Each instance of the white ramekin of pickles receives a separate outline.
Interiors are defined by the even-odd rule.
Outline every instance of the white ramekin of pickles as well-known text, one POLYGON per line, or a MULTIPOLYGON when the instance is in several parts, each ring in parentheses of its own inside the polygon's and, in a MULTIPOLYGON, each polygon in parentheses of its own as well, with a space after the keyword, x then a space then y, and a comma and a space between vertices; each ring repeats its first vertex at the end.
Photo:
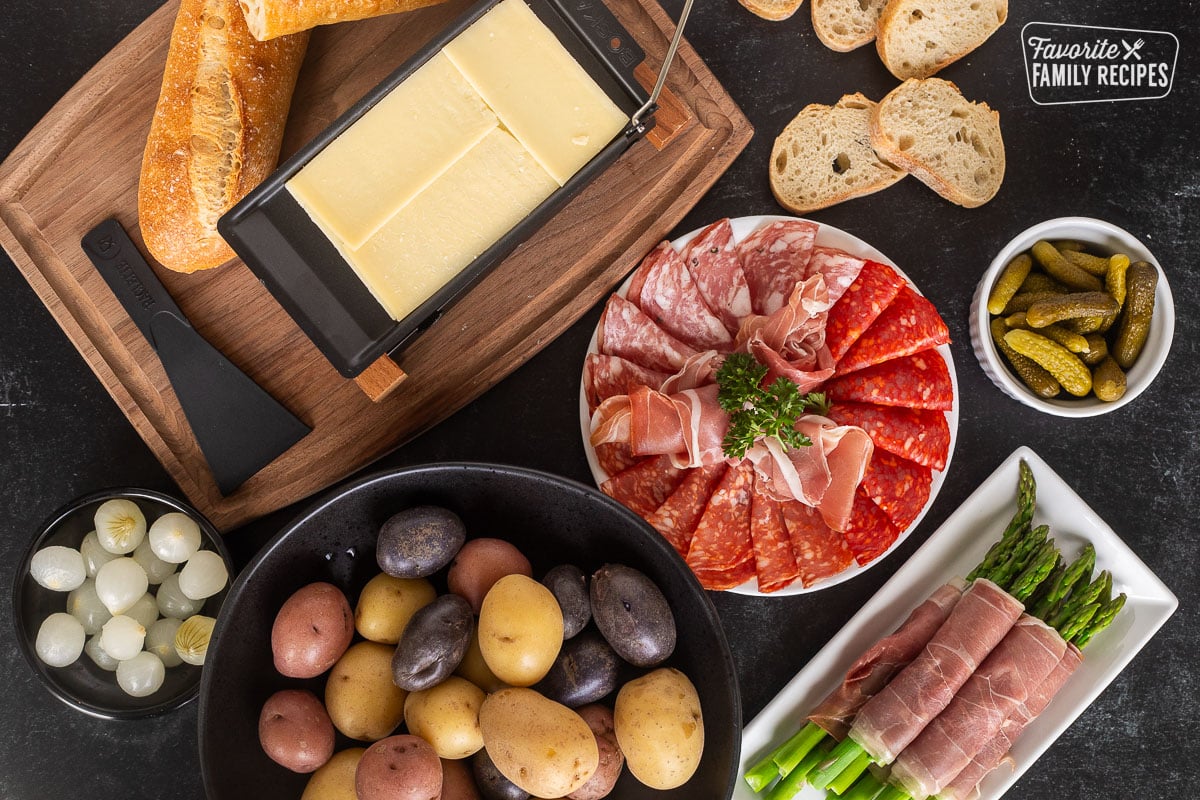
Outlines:
POLYGON ((1165 361, 1173 338, 1174 305, 1165 273, 1145 245, 1128 232, 1105 221, 1082 217, 1067 217, 1045 221, 1018 234, 997 255, 977 286, 969 326, 974 350, 987 376, 1005 393, 1027 406, 1058 416, 1087 417, 1107 413, 1128 404, 1150 385, 1165 361))
POLYGON ((230 580, 230 561, 216 530, 197 512, 171 497, 147 490, 127 489, 83 497, 54 516, 32 543, 14 588, 15 619, 29 660, 54 694, 77 708, 99 716, 118 717, 149 715, 173 708, 194 696, 219 607, 230 580))

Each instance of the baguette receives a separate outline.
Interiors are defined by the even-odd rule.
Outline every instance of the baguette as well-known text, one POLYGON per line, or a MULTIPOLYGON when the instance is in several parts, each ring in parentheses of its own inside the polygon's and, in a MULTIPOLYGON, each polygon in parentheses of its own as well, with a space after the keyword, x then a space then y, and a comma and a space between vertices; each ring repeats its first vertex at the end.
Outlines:
POLYGON ((904 177, 906 173, 879 158, 869 143, 869 118, 876 104, 861 94, 845 95, 833 106, 812 104, 804 108, 784 129, 775 141, 769 166, 769 182, 773 193, 779 203, 793 213, 802 214, 884 189, 904 177))
POLYGON ((1007 20, 1008 0, 889 0, 879 19, 876 41, 877 52, 889 71, 900 80, 928 77, 976 49, 1007 20))
POLYGON ((947 200, 968 208, 980 206, 994 197, 1003 181, 1006 161, 998 114, 983 103, 973 103, 965 99, 953 83, 939 78, 908 79, 882 99, 870 116, 870 142, 882 158, 908 171, 947 200))
POLYGON ((250 35, 236 0, 182 0, 171 37, 162 85, 143 157, 138 194, 139 225, 145 245, 154 258, 173 271, 188 272, 220 266, 235 255, 215 229, 219 217, 271 173, 276 164, 291 97, 307 43, 306 33, 261 44, 250 35))
POLYGON ((321 25, 362 19, 402 12, 440 3, 446 0, 238 0, 249 30, 256 39, 263 41, 286 35, 308 30, 321 25))
POLYGON ((849 52, 875 40, 880 16, 887 0, 812 0, 811 15, 815 33, 820 41, 827 47, 838 52, 849 52))

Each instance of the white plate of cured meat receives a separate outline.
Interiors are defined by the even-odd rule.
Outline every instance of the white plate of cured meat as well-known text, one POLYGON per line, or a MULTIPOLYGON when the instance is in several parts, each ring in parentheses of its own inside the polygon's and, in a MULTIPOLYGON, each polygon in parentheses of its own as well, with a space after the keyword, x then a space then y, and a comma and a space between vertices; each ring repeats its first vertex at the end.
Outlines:
MULTIPOLYGON (((793 217, 755 216, 721 220, 656 248, 610 298, 590 344, 581 382, 580 415, 585 449, 596 485, 646 518, 677 549, 706 588, 769 596, 794 595, 833 586, 858 574, 891 551, 917 526, 938 492, 953 451, 958 419, 957 384, 944 321, 895 263, 869 244, 837 228, 793 217), (624 431, 607 412, 612 403, 648 390, 684 406, 709 389, 710 402, 717 392, 708 359, 746 346, 737 333, 748 319, 788 315, 786 344, 775 347, 801 392, 823 391, 832 402, 827 429, 855 432, 846 442, 870 441, 863 482, 828 490, 839 515, 822 506, 822 498, 768 495, 762 469, 752 467, 749 460, 693 459, 709 466, 680 469, 678 454, 634 455, 629 440, 591 443, 591 432, 604 422, 620 436, 639 428, 636 416, 624 431), (811 285, 819 272, 827 295, 811 285)), ((680 421, 680 435, 705 436, 702 410, 693 425, 680 421)), ((836 488, 837 477, 822 476, 836 488)))
MULTIPOLYGON (((1023 459, 1031 468, 1038 488, 1033 524, 1047 524, 1065 559, 1070 560, 1090 541, 1096 550, 1096 569, 1112 572, 1112 594, 1123 592, 1129 597, 1111 624, 1084 647, 1082 662, 1042 712, 1023 731, 1010 749, 1012 768, 993 769, 978 785, 982 800, 993 800, 1004 794, 1097 697, 1158 631, 1179 605, 1175 596, 1097 514, 1030 448, 1020 447, 966 500, 899 570, 743 730, 742 773, 803 725, 808 712, 840 684, 849 666, 871 645, 897 628, 916 606, 943 584, 969 573, 1004 530, 1015 510, 1019 463, 1023 459)), ((734 800, 761 800, 740 777, 733 793, 734 800)), ((819 800, 827 795, 807 784, 796 796, 800 800, 819 800)))

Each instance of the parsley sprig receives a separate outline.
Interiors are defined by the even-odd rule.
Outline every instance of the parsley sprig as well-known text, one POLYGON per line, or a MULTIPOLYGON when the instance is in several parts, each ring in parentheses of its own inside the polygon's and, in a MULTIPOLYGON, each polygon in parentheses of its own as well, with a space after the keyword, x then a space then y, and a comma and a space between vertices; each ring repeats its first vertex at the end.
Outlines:
POLYGON ((801 394, 796 384, 781 376, 768 386, 763 388, 762 383, 769 370, 748 353, 735 353, 728 355, 715 375, 719 385, 718 400, 720 407, 730 415, 730 425, 722 443, 723 450, 728 457, 741 459, 759 438, 775 436, 786 449, 812 445, 811 440, 795 428, 796 421, 807 412, 828 413, 828 403, 822 393, 801 394))

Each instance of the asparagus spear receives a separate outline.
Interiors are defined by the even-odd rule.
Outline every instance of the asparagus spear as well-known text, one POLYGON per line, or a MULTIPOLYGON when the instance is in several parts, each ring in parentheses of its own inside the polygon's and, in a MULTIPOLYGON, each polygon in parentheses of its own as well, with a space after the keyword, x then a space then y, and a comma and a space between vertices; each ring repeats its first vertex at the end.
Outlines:
POLYGON ((1036 498, 1036 483, 1031 469, 1023 459, 1019 465, 1017 510, 1001 537, 989 550, 982 561, 966 578, 969 582, 985 573, 990 572, 1006 557, 1014 539, 1027 530, 1033 515, 1036 498))
POLYGON ((1063 601, 1079 582, 1090 580, 1091 574, 1094 568, 1096 555, 1093 545, 1088 543, 1079 556, 1067 568, 1059 580, 1028 610, 1032 615, 1045 620, 1063 601))
POLYGON ((1092 619, 1074 638, 1074 644, 1081 649, 1085 647, 1094 635, 1102 630, 1110 624, 1115 616, 1125 604, 1127 597, 1123 592, 1100 608, 1092 619))
POLYGON ((1078 586, 1053 613, 1043 619, 1047 624, 1061 631, 1064 624, 1067 620, 1085 606, 1096 602, 1102 598, 1107 601, 1107 594, 1111 594, 1111 575, 1108 571, 1104 571, 1094 580, 1085 586, 1078 586))
POLYGON ((842 800, 873 800, 884 788, 884 784, 872 773, 868 771, 862 775, 858 781, 851 786, 849 790, 842 795, 842 800))
POLYGON ((1023 602, 1037 589, 1050 573, 1060 559, 1060 555, 1053 539, 1047 539, 1035 553, 1030 562, 1014 579, 1009 586, 1005 587, 1014 598, 1023 602))

